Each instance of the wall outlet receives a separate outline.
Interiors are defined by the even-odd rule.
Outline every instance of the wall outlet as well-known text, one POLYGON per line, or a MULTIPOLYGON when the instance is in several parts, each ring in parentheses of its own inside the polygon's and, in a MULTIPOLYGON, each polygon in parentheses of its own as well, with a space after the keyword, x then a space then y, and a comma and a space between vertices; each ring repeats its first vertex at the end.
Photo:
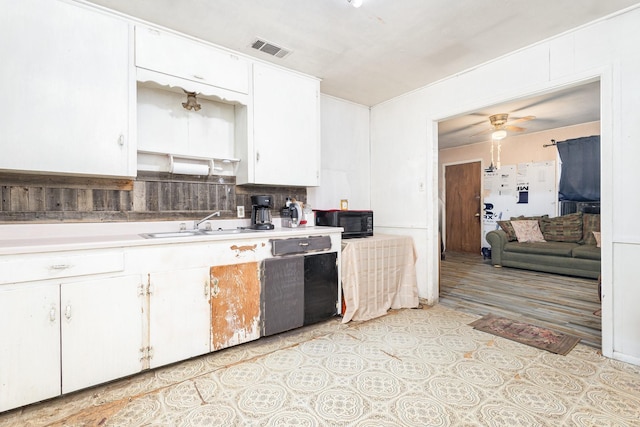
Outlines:
POLYGON ((245 215, 245 211, 244 206, 237 206, 237 217, 240 218, 244 218, 245 215))

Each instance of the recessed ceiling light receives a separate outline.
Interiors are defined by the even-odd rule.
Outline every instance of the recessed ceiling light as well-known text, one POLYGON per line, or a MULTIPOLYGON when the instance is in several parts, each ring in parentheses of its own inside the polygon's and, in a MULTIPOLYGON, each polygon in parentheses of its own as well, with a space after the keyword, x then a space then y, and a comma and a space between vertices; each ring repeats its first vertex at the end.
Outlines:
POLYGON ((354 8, 358 8, 363 5, 363 0, 347 0, 354 8))

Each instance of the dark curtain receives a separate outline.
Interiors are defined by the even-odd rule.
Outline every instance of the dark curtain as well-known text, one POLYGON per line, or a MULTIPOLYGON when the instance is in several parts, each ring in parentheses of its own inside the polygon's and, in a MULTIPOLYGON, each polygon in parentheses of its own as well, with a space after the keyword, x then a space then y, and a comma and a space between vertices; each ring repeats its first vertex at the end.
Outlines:
POLYGON ((565 141, 557 142, 557 147, 562 163, 561 174, 559 186, 559 200, 584 201, 600 201, 600 136, 589 136, 580 138, 570 139, 565 141))

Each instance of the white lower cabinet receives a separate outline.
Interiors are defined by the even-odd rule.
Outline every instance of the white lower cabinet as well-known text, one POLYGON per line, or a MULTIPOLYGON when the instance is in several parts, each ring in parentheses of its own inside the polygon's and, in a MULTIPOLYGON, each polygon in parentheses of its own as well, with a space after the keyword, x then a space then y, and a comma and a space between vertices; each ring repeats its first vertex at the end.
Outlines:
POLYGON ((135 373, 141 371, 140 354, 143 327, 142 314, 142 301, 139 295, 139 276, 135 275, 65 283, 26 284, 0 291, 0 350, 0 411, 11 409, 135 373))
POLYGON ((148 367, 153 368, 210 352, 211 311, 209 303, 210 291, 209 268, 195 268, 191 269, 152 273, 148 275, 149 328, 148 367))
POLYGON ((142 297, 139 292, 140 279, 138 275, 66 283, 60 286, 62 346, 62 393, 67 393, 141 371, 140 355, 143 333, 142 297))
POLYGON ((0 412, 59 395, 61 390, 60 363, 60 327, 59 304, 59 286, 41 285, 0 291, 0 364, 0 412))

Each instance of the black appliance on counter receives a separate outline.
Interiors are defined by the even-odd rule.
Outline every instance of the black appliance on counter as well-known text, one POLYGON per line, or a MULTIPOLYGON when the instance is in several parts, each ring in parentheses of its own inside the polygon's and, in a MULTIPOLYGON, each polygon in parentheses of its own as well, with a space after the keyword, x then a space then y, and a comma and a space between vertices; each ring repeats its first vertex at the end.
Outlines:
POLYGON ((373 236, 373 211, 369 210, 314 210, 315 214, 315 225, 320 226, 343 227, 342 239, 351 238, 359 238, 373 236))
POLYGON ((269 195, 253 195, 251 198, 252 208, 250 229, 263 230, 269 230, 274 229, 274 224, 272 223, 271 208, 273 208, 273 196, 269 195))

